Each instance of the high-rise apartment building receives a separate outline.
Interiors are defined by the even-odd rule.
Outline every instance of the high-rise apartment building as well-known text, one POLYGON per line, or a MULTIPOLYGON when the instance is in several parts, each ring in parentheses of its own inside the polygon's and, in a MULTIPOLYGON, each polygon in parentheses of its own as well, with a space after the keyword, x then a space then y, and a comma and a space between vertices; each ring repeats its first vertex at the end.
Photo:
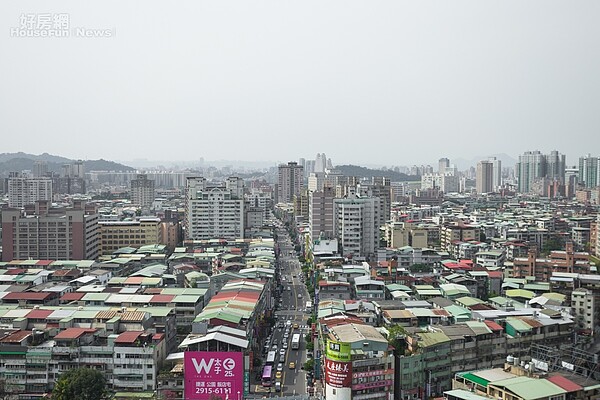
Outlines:
POLYGON ((324 173, 327 168, 327 158, 325 153, 317 153, 315 160, 314 172, 317 173, 324 173))
POLYGON ((334 237, 334 204, 335 190, 331 187, 325 186, 323 190, 311 192, 309 194, 309 225, 311 237, 313 241, 320 237, 327 239, 330 239, 334 237))
POLYGON ((76 201, 71 208, 58 208, 49 207, 49 201, 41 200, 32 205, 25 206, 25 210, 10 208, 2 210, 2 248, 2 261, 34 259, 67 260, 93 260, 99 256, 100 242, 100 229, 98 225, 99 216, 93 206, 86 207, 84 202, 76 201))
POLYGON ((566 162, 566 155, 562 154, 555 150, 550 152, 550 154, 546 155, 546 166, 545 177, 551 180, 558 181, 556 182, 564 183, 565 176, 566 162))
POLYGON ((363 198, 352 195, 347 198, 338 198, 334 199, 334 232, 341 248, 341 254, 346 257, 354 257, 370 259, 374 256, 375 250, 378 246, 379 236, 378 214, 379 206, 379 198, 363 198))
POLYGON ((151 208, 153 204, 155 197, 155 181, 147 178, 149 177, 145 174, 138 174, 136 179, 132 179, 130 183, 131 191, 131 195, 132 203, 139 206, 143 208, 151 208))
POLYGON ((187 177, 186 194, 185 237, 189 239, 198 240, 216 238, 233 239, 244 238, 245 208, 245 202, 243 197, 237 197, 243 184, 242 179, 235 177, 228 178, 226 184, 211 185, 202 177, 187 177))
POLYGON ((589 154, 579 158, 578 181, 583 184, 587 188, 592 188, 600 185, 600 157, 592 156, 589 154))
POLYGON ((360 197, 374 197, 379 198, 379 207, 377 224, 378 228, 384 226, 391 216, 391 211, 392 193, 391 184, 389 178, 381 177, 372 177, 371 183, 361 183, 359 186, 360 197))
POLYGON ((497 191, 502 185, 503 184, 502 179, 502 165, 501 160, 500 160, 495 157, 490 157, 489 160, 493 165, 493 183, 492 185, 493 191, 497 191))
MULTIPOLYGON (((565 177, 566 157, 555 150, 546 156, 539 151, 528 151, 519 156, 519 161, 516 166, 518 182, 518 191, 522 193, 528 193, 533 191, 534 185, 537 181, 545 179, 556 182, 560 184, 564 184, 565 177)), ((543 186, 547 186, 544 182, 543 186)))
POLYGON ((449 168, 450 166, 450 160, 447 158, 440 158, 438 162, 438 174, 443 174, 446 172, 446 168, 449 168))
POLYGON ((284 203, 291 203, 293 200, 295 195, 300 195, 304 185, 304 174, 303 167, 294 162, 288 162, 288 164, 283 164, 279 165, 278 190, 278 201, 284 203))
POLYGON ((33 176, 36 177, 46 177, 49 171, 48 170, 48 165, 46 161, 35 161, 33 168, 33 176))
POLYGON ((33 178, 20 173, 11 173, 7 181, 8 203, 9 207, 20 208, 26 205, 33 204, 37 201, 41 200, 48 201, 52 201, 52 181, 50 178, 40 177, 33 178))
POLYGON ((52 175, 53 184, 53 190, 55 194, 86 194, 86 184, 84 168, 82 160, 72 163, 62 165, 60 176, 52 175))
POLYGON ((494 170, 493 168, 494 166, 492 161, 486 161, 484 160, 477 163, 476 180, 476 189, 477 193, 490 193, 494 191, 494 170))

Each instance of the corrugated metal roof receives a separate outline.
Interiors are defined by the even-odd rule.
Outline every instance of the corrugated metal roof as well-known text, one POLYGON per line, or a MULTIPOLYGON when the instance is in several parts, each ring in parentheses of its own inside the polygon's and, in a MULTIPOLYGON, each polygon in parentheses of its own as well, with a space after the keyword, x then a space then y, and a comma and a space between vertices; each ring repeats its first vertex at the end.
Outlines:
POLYGON ((146 316, 146 312, 142 311, 127 311, 121 314, 121 321, 124 322, 142 322, 146 316))
POLYGON ((513 327, 516 331, 523 332, 527 332, 531 331, 532 327, 531 326, 520 319, 511 317, 510 317, 506 319, 506 323, 513 327))
POLYGON ((162 295, 153 295, 151 301, 150 299, 150 303, 168 303, 172 301, 175 297, 175 295, 166 295, 160 294, 162 295))
POLYGON ((568 392, 575 392, 583 389, 583 387, 561 375, 556 375, 548 378, 547 379, 547 380, 560 387, 568 392))
POLYGON ((96 332, 96 329, 77 328, 71 327, 73 328, 68 328, 58 333, 54 338, 56 340, 69 340, 76 339, 87 333, 92 333, 96 332))
POLYGON ((511 297, 515 297, 519 298, 530 299, 529 300, 535 297, 535 293, 527 290, 521 289, 511 289, 506 291, 506 296, 511 297))
POLYGON ((489 381, 473 374, 471 373, 466 373, 462 375, 463 378, 477 384, 482 386, 486 388, 489 383, 489 381))
POLYGON ((516 378, 512 378, 491 383, 491 385, 503 387, 521 397, 525 400, 545 398, 560 395, 566 393, 564 389, 545 379, 536 379, 525 377, 520 377, 516 378))
POLYGON ((502 326, 497 323, 493 321, 487 320, 485 320, 484 323, 493 331, 501 331, 503 330, 502 326))
POLYGON ((1 343, 19 343, 23 341, 26 338, 31 335, 32 331, 22 330, 18 330, 1 339, 0 340, 1 343))
POLYGON ((83 301, 105 301, 112 294, 108 293, 86 293, 82 298, 83 301))
POLYGON ((471 373, 474 375, 493 383, 493 382, 506 379, 513 378, 514 375, 504 371, 502 368, 496 368, 492 369, 488 369, 474 372, 471 373))
POLYGON ((104 310, 106 311, 102 311, 98 312, 95 318, 98 319, 105 320, 109 320, 113 318, 117 313, 117 311, 113 310, 104 310))
POLYGON ((483 322, 475 321, 467 321, 466 323, 473 331, 476 335, 481 335, 488 334, 492 333, 491 329, 483 322))
POLYGON ((121 333, 115 340, 115 344, 127 344, 134 343, 142 333, 145 333, 142 331, 128 331, 121 333))
POLYGON ((421 340, 418 341, 418 346, 424 348, 432 346, 451 341, 449 337, 443 333, 439 332, 427 332, 423 333, 419 333, 417 334, 421 340))
POLYGON ((67 293, 63 295, 60 299, 62 301, 77 301, 81 299, 85 296, 85 293, 77 292, 70 292, 72 293, 67 293))

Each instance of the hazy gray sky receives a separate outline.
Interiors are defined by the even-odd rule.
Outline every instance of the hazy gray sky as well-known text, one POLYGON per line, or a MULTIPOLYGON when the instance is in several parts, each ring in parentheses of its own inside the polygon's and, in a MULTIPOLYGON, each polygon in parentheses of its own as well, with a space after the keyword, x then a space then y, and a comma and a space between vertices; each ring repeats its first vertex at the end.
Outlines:
POLYGON ((514 157, 526 150, 562 151, 571 165, 584 153, 600 154, 600 1, 329 1, 109 1, 41 1, 3 0, 0 4, 0 152, 47 152, 73 158, 193 160, 198 158, 282 161, 313 157, 323 151, 337 163, 404 165, 431 162, 443 156, 469 158, 504 152, 514 157), (15 37, 14 29, 26 27, 28 17, 69 14, 70 38, 15 37), (75 27, 109 32, 110 38, 76 37, 75 27))

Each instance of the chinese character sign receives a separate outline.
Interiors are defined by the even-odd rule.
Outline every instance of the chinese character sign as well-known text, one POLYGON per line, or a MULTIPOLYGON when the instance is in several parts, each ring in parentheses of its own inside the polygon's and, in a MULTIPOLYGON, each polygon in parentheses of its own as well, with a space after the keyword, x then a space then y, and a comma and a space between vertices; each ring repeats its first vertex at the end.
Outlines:
POLYGON ((352 382, 352 362, 342 362, 331 360, 327 358, 325 361, 325 368, 326 374, 325 378, 327 383, 331 386, 339 388, 346 387, 350 387, 352 382))
POLYGON ((349 343, 339 342, 327 340, 327 350, 326 354, 329 359, 337 361, 342 361, 347 362, 351 361, 351 344, 349 343))
POLYGON ((233 400, 239 400, 243 397, 244 391, 244 373, 243 354, 240 352, 184 352, 184 377, 185 381, 184 390, 186 400, 209 400, 217 398, 233 400))

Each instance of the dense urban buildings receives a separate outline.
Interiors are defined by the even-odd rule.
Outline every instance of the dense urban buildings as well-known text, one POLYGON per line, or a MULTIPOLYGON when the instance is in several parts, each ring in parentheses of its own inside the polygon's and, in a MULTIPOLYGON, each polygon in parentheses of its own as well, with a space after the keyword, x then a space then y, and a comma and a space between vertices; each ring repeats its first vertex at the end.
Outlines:
POLYGON ((594 183, 594 156, 581 157, 580 167, 566 167, 564 155, 526 152, 514 170, 492 156, 463 172, 446 157, 439 160, 436 171, 428 165, 414 168, 422 174, 411 181, 397 181, 374 169, 371 176, 356 176, 335 168, 322 152, 315 159, 275 166, 259 174, 235 175, 233 168, 207 168, 198 172, 84 172, 82 163, 64 164, 59 175, 84 180, 83 193, 56 189, 57 176, 46 163, 34 163, 32 170, 10 176, 51 183, 50 198, 25 197, 21 206, 9 207, 9 178, 2 213, 2 264, 0 270, 0 379, 8 396, 34 397, 50 392, 62 372, 75 367, 98 367, 107 378, 108 389, 118 400, 137 396, 154 399, 185 398, 190 386, 186 358, 209 354, 219 358, 235 352, 240 361, 239 399, 299 395, 330 399, 430 399, 494 400, 498 396, 514 399, 596 398, 599 394, 598 333, 600 328, 599 213, 600 188, 594 183), (530 396, 515 379, 519 379, 534 390, 545 390, 546 396, 530 396))

